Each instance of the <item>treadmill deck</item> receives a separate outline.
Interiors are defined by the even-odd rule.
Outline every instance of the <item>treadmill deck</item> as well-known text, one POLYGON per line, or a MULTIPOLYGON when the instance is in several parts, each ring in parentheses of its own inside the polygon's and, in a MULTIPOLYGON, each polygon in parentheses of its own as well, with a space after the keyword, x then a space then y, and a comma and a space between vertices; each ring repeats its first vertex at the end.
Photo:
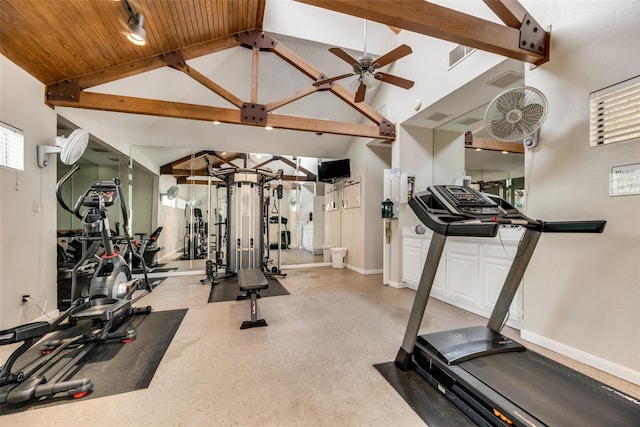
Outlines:
MULTIPOLYGON (((530 350, 525 351, 493 354, 464 361, 455 366, 470 374, 478 383, 474 387, 486 387, 550 426, 625 426, 640 426, 640 400, 627 395, 574 370, 530 350)), ((428 373, 430 369, 428 361, 438 359, 418 343, 415 347, 416 362, 428 373)), ((466 388, 463 380, 459 384, 466 388)), ((452 377, 452 372, 447 372, 448 376, 452 377)), ((492 402, 486 402, 490 407, 492 402)))

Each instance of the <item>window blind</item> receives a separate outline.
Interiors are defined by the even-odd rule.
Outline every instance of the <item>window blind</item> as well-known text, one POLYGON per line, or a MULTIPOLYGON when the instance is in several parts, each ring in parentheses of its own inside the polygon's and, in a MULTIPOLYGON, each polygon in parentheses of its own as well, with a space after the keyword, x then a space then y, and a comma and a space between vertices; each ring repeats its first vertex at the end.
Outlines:
POLYGON ((591 93, 590 98, 590 145, 593 147, 612 143, 629 141, 640 140, 640 75, 613 86, 591 93))

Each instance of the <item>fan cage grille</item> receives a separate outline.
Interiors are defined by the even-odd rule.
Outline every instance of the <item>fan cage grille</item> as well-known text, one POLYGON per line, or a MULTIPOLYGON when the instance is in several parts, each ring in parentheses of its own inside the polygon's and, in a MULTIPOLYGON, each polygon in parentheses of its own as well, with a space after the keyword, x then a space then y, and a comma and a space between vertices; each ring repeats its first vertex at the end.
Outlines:
POLYGON ((494 138, 503 141, 514 141, 521 140, 537 131, 547 117, 547 99, 539 90, 529 87, 518 87, 506 91, 497 96, 489 105, 485 113, 484 120, 485 130, 494 138))

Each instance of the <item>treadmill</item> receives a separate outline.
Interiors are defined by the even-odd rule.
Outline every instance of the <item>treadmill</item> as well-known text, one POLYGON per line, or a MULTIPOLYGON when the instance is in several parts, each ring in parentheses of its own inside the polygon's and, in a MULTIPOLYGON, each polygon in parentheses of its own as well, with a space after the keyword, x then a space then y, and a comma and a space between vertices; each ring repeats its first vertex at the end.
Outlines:
POLYGON ((437 185, 416 194, 408 203, 421 221, 434 232, 413 305, 402 345, 395 359, 396 366, 405 371, 414 369, 476 423, 482 426, 640 426, 640 401, 533 351, 500 333, 506 321, 508 311, 538 241, 542 233, 602 233, 606 221, 577 221, 547 222, 530 219, 499 197, 481 193, 467 186, 437 185), (447 236, 495 237, 500 227, 505 225, 522 226, 525 231, 490 318, 486 326, 477 326, 433 333, 417 336, 447 236))

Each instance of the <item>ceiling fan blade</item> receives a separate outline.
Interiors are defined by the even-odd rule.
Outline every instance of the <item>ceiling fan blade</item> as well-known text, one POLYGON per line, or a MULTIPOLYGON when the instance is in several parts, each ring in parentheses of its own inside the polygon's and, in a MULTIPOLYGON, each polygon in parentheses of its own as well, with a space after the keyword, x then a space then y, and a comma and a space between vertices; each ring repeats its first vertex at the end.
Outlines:
POLYGON ((352 73, 348 73, 346 74, 326 79, 316 81, 312 85, 318 87, 332 82, 338 80, 355 75, 352 73))
POLYGON ((402 45, 383 55, 373 62, 377 64, 379 69, 399 59, 412 53, 411 47, 405 44, 402 45))
POLYGON ((357 103, 364 101, 366 92, 366 86, 365 84, 361 82, 358 88, 356 93, 354 102, 357 103))
POLYGON ((376 79, 388 83, 407 89, 413 87, 414 82, 409 80, 392 75, 380 72, 377 72, 374 76, 376 79))
POLYGON ((346 52, 340 48, 335 47, 329 49, 330 52, 337 56, 344 61, 350 64, 351 65, 356 64, 359 62, 357 60, 352 57, 346 52))

